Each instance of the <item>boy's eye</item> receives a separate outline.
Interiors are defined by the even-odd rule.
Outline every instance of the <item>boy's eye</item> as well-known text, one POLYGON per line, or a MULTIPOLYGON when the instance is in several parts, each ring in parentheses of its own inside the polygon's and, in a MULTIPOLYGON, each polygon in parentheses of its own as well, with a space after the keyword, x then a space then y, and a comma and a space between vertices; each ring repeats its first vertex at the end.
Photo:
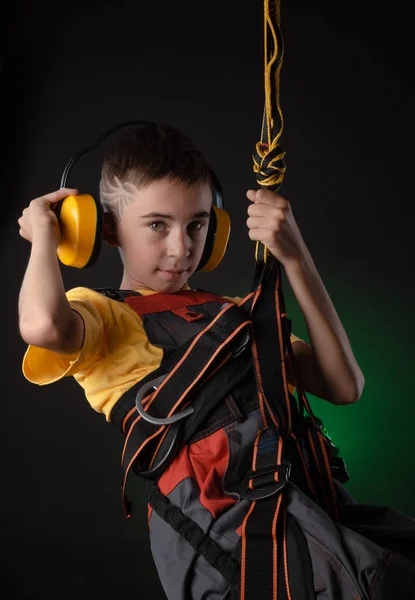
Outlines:
MULTIPOLYGON (((148 227, 152 230, 156 232, 162 232, 166 231, 167 227, 166 223, 159 221, 155 222, 148 223, 148 227)), ((201 230, 204 225, 204 223, 200 221, 194 221, 196 222, 191 222, 188 226, 188 230, 193 232, 201 230)))
POLYGON ((199 221, 195 221, 195 222, 190 223, 188 227, 191 231, 199 231, 204 225, 204 223, 199 221))
POLYGON ((153 230, 154 231, 159 232, 164 231, 165 227, 166 227, 165 223, 161 222, 153 222, 149 224, 149 228, 153 230))

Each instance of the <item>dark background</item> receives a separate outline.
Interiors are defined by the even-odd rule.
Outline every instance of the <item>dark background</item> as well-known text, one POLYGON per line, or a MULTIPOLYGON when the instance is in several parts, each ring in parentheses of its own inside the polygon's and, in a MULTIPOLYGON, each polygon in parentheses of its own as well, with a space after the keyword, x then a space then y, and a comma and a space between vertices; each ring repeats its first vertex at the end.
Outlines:
MULTIPOLYGON (((29 599, 114 599, 129 593, 138 598, 164 598, 148 548, 145 496, 139 480, 129 490, 137 510, 128 523, 121 513, 119 456, 122 440, 101 416, 92 411, 73 379, 38 388, 25 380, 20 370, 25 347, 17 328, 17 299, 30 248, 18 235, 17 218, 31 199, 58 188, 67 159, 115 123, 129 119, 163 120, 180 128, 199 144, 223 184, 226 206, 232 217, 231 249, 215 273, 195 276, 192 285, 231 295, 245 294, 251 283, 254 247, 246 235, 246 189, 255 186, 251 154, 259 137, 264 97, 263 74, 263 3, 188 2, 74 1, 65 4, 42 0, 35 3, 15 1, 2 25, 2 230, 0 256, 3 279, 3 353, 1 385, 2 410, 1 429, 2 485, 0 523, 2 587, 10 586, 4 598, 29 599)), ((346 329, 367 381, 361 400, 353 406, 334 407, 316 398, 309 398, 346 460, 351 476, 348 488, 360 502, 388 505, 415 517, 413 361, 414 357, 413 211, 414 135, 413 35, 410 16, 398 2, 381 11, 378 3, 288 2, 282 2, 282 30, 286 46, 281 81, 281 102, 285 122, 281 145, 286 151, 287 174, 280 192, 289 200, 305 240, 346 329)), ((88 271, 63 268, 65 285, 117 286, 122 272, 117 252, 105 246, 96 265, 88 271)), ((98 151, 76 164, 67 184, 96 195, 102 154, 98 151)), ((289 287, 284 287, 294 333, 308 341, 304 321, 289 287)))

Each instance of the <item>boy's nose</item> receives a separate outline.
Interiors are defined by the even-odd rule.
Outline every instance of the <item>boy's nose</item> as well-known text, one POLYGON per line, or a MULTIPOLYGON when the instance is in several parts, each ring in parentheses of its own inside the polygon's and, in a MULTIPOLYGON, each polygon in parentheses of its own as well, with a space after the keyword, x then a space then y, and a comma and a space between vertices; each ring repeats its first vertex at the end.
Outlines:
POLYGON ((169 240, 168 252, 170 256, 181 259, 189 256, 190 252, 191 241, 187 233, 183 232, 179 232, 181 233, 172 234, 169 240))

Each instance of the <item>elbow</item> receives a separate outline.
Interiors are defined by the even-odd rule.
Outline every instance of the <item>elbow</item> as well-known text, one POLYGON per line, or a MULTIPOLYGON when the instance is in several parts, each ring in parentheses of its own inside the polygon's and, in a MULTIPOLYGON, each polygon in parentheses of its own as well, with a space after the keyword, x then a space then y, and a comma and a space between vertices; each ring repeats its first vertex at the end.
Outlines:
POLYGON ((55 345, 59 336, 55 326, 50 320, 38 321, 35 326, 31 323, 27 323, 23 320, 19 320, 19 329, 20 335, 24 342, 29 345, 47 349, 55 345))
POLYGON ((62 319, 58 322, 48 319, 42 321, 38 321, 34 327, 33 323, 25 323, 24 319, 19 322, 20 335, 27 344, 61 354, 73 354, 77 352, 81 349, 84 339, 84 323, 82 317, 75 312, 71 311, 69 320, 62 319))
POLYGON ((363 374, 361 370, 359 368, 359 371, 356 376, 354 386, 354 392, 351 396, 349 403, 350 404, 356 403, 361 397, 362 395, 365 384, 365 379, 363 374))
POLYGON ((363 373, 360 371, 358 375, 354 378, 352 383, 347 391, 340 396, 332 400, 333 403, 339 405, 347 405, 356 403, 360 399, 362 395, 365 383, 365 379, 363 373))
POLYGON ((355 398, 353 402, 356 402, 361 398, 365 384, 365 379, 363 374, 360 370, 357 380, 356 385, 356 391, 355 398))

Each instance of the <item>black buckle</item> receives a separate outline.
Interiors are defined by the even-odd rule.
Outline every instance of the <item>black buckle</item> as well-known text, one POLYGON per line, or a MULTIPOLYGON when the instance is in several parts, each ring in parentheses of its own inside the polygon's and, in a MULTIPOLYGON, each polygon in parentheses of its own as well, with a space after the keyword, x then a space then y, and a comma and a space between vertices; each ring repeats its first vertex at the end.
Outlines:
POLYGON ((246 479, 245 491, 240 494, 242 498, 246 498, 252 500, 257 500, 271 496, 281 491, 287 484, 290 476, 291 468, 291 463, 288 461, 282 461, 281 465, 276 465, 272 467, 266 467, 259 469, 255 472, 251 471, 249 475, 246 479), (256 478, 270 474, 274 474, 278 472, 280 476, 278 482, 272 477, 270 482, 262 482, 261 487, 250 489, 247 484, 251 480, 255 480, 256 478))

